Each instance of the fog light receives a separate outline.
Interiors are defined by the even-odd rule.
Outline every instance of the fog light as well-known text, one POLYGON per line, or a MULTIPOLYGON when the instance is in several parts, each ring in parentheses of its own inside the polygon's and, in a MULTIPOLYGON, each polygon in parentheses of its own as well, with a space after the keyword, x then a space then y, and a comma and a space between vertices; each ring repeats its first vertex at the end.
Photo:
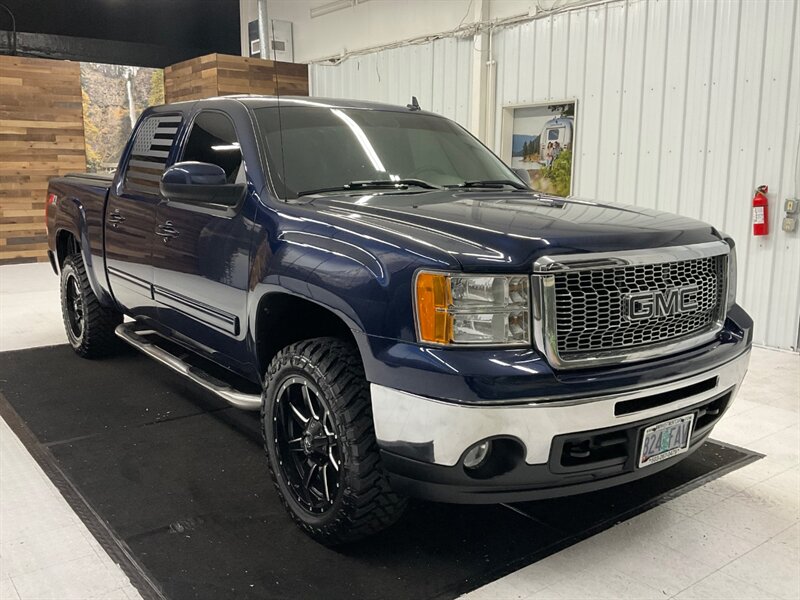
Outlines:
POLYGON ((474 446, 468 450, 464 458, 463 463, 464 467, 470 469, 475 469, 484 463, 490 452, 491 448, 491 441, 484 441, 474 446))

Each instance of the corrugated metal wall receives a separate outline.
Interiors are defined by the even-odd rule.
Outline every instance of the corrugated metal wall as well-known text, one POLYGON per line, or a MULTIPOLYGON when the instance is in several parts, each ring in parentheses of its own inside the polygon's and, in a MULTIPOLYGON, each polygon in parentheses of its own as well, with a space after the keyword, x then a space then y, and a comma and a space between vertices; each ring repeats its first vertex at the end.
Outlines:
MULTIPOLYGON (((738 242, 739 270, 738 301, 755 317, 757 343, 783 348, 797 348, 800 335, 800 234, 780 231, 783 199, 800 193, 798 158, 800 143, 800 2, 793 0, 735 0, 703 1, 629 0, 582 8, 493 32, 492 49, 497 68, 494 148, 499 150, 503 107, 575 98, 578 102, 574 195, 606 201, 616 201, 698 217, 731 234, 738 242), (755 239, 750 233, 750 203, 755 185, 770 185, 770 236, 755 239)), ((312 94, 362 98, 402 103, 415 92, 423 105, 467 125, 469 116, 472 41, 450 39, 353 58, 336 67, 312 67, 312 94)))
POLYGON ((756 322, 756 342, 784 348, 797 347, 800 316, 800 236, 780 231, 783 198, 798 193, 798 145, 800 141, 800 8, 795 0, 724 0, 716 2, 640 1, 612 3, 564 13, 497 32, 493 40, 497 71, 496 149, 500 141, 501 106, 578 98, 574 195, 606 201, 616 201, 683 214, 705 220, 732 235, 738 242, 739 272, 738 301, 751 312, 756 322), (770 185, 770 236, 756 239, 750 233, 750 202, 755 185, 770 185))
POLYGON ((407 46, 351 58, 336 66, 310 65, 311 94, 318 97, 351 98, 404 105, 409 103, 412 95, 416 96, 424 109, 436 112, 467 126, 470 112, 471 97, 470 88, 470 74, 472 66, 472 38, 444 38, 425 44, 407 46))

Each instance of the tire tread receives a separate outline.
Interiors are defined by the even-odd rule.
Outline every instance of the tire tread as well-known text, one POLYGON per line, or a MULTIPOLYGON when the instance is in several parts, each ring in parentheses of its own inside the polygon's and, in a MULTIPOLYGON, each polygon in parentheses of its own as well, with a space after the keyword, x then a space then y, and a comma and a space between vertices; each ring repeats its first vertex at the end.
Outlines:
MULTIPOLYGON (((83 299, 85 315, 85 326, 83 338, 78 346, 72 345, 76 353, 85 358, 100 358, 114 354, 119 348, 119 341, 115 334, 114 330, 123 320, 122 314, 115 309, 103 306, 91 289, 83 260, 79 254, 72 254, 66 259, 62 268, 62 274, 65 268, 72 268, 75 272, 80 285, 83 299)), ((70 328, 64 302, 64 290, 62 281, 62 311, 65 327, 70 328)))
MULTIPOLYGON (((379 450, 375 436, 369 391, 362 364, 356 348, 346 341, 338 338, 314 338, 289 345, 278 353, 270 363, 266 375, 267 383, 286 367, 296 366, 297 357, 305 358, 323 373, 335 399, 333 409, 344 425, 350 454, 349 464, 355 476, 349 479, 342 505, 335 520, 322 526, 311 525, 297 515, 281 492, 277 479, 279 475, 273 467, 272 461, 268 460, 270 474, 286 509, 297 525, 312 537, 327 545, 335 545, 355 541, 375 534, 389 527, 398 521, 406 508, 407 500, 392 491, 386 474, 381 467, 379 450)), ((262 430, 265 450, 269 459, 269 450, 266 433, 266 402, 262 402, 262 430)))

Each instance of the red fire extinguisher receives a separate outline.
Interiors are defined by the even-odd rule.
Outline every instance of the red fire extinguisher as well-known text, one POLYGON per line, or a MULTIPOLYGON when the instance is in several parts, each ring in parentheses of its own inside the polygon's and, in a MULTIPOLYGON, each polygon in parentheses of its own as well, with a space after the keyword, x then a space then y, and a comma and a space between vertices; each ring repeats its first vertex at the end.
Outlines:
POLYGON ((769 223, 768 210, 768 199, 766 195, 768 192, 768 185, 761 185, 756 188, 752 202, 753 226, 753 236, 763 236, 768 235, 768 227, 769 223))

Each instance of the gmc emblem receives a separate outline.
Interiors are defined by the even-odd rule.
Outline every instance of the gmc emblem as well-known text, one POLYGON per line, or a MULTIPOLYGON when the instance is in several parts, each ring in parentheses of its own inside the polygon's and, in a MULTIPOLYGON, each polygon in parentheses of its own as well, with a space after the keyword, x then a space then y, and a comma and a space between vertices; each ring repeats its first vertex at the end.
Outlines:
POLYGON ((672 316, 698 309, 698 296, 699 290, 697 284, 683 287, 627 294, 623 296, 623 308, 625 318, 631 321, 635 321, 660 317, 672 316))

